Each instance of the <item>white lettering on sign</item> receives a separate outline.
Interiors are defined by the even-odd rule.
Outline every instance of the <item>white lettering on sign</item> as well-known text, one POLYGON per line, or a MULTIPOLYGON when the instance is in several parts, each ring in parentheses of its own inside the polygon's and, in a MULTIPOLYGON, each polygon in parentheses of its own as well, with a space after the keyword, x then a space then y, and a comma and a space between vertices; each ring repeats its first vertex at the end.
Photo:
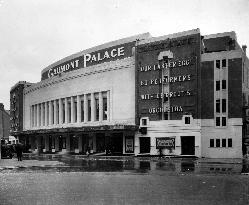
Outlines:
POLYGON ((48 77, 50 78, 54 76, 69 70, 70 69, 77 69, 79 66, 79 60, 76 60, 72 61, 64 65, 57 67, 49 69, 48 73, 48 77))
POLYGON ((142 94, 141 97, 142 100, 146 100, 161 99, 164 97, 164 98, 168 98, 179 97, 189 96, 193 95, 193 92, 189 90, 183 90, 185 91, 180 91, 168 92, 164 93, 148 94, 142 94))
MULTIPOLYGON (((96 62, 97 63, 107 59, 123 56, 125 55, 125 50, 123 46, 122 47, 114 48, 109 51, 107 50, 103 52, 100 52, 92 54, 84 54, 82 59, 81 62, 83 65, 83 68, 87 67, 87 63, 92 63, 96 62), (83 63, 82 62, 83 59, 83 63)), ((48 78, 50 78, 54 76, 64 72, 67 71, 79 68, 79 59, 71 61, 70 62, 63 65, 61 65, 57 67, 49 69, 48 74, 48 78)))
POLYGON ((102 61, 106 59, 109 59, 111 55, 112 58, 116 57, 123 56, 125 55, 124 51, 124 47, 120 47, 116 49, 117 48, 115 48, 110 51, 111 52, 105 51, 104 54, 99 53, 95 54, 85 54, 83 59, 84 61, 83 63, 84 67, 87 67, 87 63, 97 62, 102 61))
POLYGON ((189 59, 185 60, 171 61, 170 62, 161 64, 148 65, 140 67, 140 72, 144 72, 153 71, 159 70, 172 68, 181 67, 189 66, 191 64, 191 60, 189 59))
POLYGON ((153 79, 149 80, 142 80, 140 81, 140 85, 143 86, 155 85, 162 84, 179 82, 190 81, 191 79, 191 75, 185 75, 181 76, 173 76, 175 77, 164 76, 163 80, 162 78, 153 79))
POLYGON ((151 108, 149 109, 149 113, 152 114, 166 112, 171 112, 169 113, 178 112, 183 112, 183 110, 182 106, 172 106, 170 107, 166 108, 168 107, 161 108, 163 107, 151 108))

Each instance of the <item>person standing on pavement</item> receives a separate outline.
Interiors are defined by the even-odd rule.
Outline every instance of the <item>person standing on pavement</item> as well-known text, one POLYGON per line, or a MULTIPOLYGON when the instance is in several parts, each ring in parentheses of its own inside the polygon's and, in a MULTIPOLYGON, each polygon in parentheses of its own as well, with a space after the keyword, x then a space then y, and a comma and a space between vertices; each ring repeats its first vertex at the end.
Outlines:
POLYGON ((22 152, 23 152, 22 148, 22 144, 18 143, 16 146, 16 150, 18 161, 22 161, 22 152))

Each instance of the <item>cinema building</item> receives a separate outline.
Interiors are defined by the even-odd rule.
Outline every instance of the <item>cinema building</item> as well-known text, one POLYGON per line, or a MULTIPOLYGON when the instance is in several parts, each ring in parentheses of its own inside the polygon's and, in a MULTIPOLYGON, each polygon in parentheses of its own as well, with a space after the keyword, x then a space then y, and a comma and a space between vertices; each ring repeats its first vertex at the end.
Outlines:
POLYGON ((111 42, 74 54, 55 63, 42 70, 40 82, 34 83, 18 82, 10 91, 12 128, 11 133, 17 136, 26 146, 29 151, 49 153, 79 153, 108 154, 155 155, 159 154, 219 158, 237 158, 242 157, 242 147, 245 154, 248 140, 246 119, 249 94, 248 85, 248 60, 244 50, 239 47, 234 32, 223 33, 205 36, 201 36, 199 29, 154 38, 147 33, 111 42), (18 101, 15 96, 20 96, 18 101), (15 123, 18 117, 19 123, 15 123))

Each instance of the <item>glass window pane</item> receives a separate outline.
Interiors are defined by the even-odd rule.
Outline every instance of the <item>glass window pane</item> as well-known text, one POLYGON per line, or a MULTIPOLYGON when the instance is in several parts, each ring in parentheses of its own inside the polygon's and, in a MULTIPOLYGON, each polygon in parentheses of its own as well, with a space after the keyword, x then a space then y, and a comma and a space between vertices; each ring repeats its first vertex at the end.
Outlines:
POLYGON ((220 69, 220 60, 216 60, 216 68, 220 69))
POLYGON ((222 117, 222 126, 226 126, 226 117, 222 117))
POLYGON ((226 147, 226 139, 222 139, 222 147, 226 147))
POLYGON ((232 139, 230 137, 228 140, 228 147, 232 147, 232 139))
POLYGON ((226 59, 223 59, 222 62, 222 68, 226 67, 226 59))
POLYGON ((226 112, 226 99, 222 99, 222 111, 223 113, 226 112))
POLYGON ((216 81, 216 91, 219 91, 220 89, 220 81, 216 81))
POLYGON ((226 80, 222 80, 222 89, 226 89, 226 80))
POLYGON ((216 117, 216 126, 220 126, 220 117, 216 117))
POLYGON ((218 100, 220 99, 216 100, 216 112, 219 113, 220 113, 220 100, 218 100))
POLYGON ((214 147, 214 139, 210 139, 210 147, 214 147))
POLYGON ((220 139, 216 139, 216 147, 220 147, 220 139))

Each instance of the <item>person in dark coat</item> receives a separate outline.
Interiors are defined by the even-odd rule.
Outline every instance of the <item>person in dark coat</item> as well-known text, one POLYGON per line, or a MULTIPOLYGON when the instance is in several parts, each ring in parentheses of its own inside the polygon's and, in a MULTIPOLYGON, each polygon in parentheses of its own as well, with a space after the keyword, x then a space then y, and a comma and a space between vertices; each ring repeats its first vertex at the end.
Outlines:
POLYGON ((18 161, 22 161, 22 155, 23 149, 22 144, 18 143, 15 148, 16 150, 18 161))

